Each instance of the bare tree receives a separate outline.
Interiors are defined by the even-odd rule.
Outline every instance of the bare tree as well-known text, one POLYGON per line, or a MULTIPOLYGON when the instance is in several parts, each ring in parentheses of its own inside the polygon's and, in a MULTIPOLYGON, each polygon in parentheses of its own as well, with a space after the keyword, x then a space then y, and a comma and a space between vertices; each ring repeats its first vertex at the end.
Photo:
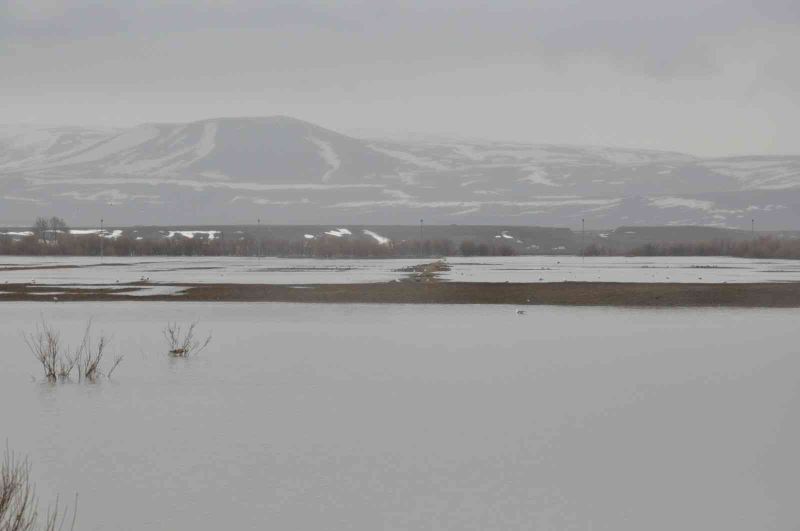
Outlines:
POLYGON ((208 346, 212 338, 211 333, 202 341, 195 338, 195 329, 198 323, 193 321, 184 332, 182 326, 176 323, 170 323, 163 329, 163 333, 168 345, 168 351, 171 356, 178 357, 187 357, 192 354, 197 354, 208 346))
POLYGON ((37 239, 47 242, 47 233, 49 229, 49 223, 47 219, 43 217, 37 217, 32 228, 32 231, 37 239))
POLYGON ((53 216, 55 217, 51 217, 48 223, 50 230, 57 231, 64 231, 68 229, 66 222, 62 218, 53 216))
POLYGON ((53 238, 50 238, 54 241, 58 240, 59 235, 63 233, 68 233, 68 227, 66 223, 62 218, 53 216, 48 222, 49 232, 53 238))

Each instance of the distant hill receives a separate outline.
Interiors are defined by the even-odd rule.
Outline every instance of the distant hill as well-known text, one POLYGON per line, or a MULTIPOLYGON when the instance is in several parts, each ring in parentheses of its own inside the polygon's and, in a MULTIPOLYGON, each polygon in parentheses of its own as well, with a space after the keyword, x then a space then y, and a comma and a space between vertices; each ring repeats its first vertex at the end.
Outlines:
POLYGON ((289 117, 277 116, 258 118, 219 118, 184 124, 148 124, 126 129, 106 130, 75 127, 0 127, 0 222, 9 225, 27 224, 37 215, 59 215, 75 226, 91 224, 102 217, 114 225, 153 224, 165 225, 254 223, 258 218, 269 224, 417 224, 421 218, 430 224, 475 224, 558 226, 579 227, 583 217, 588 227, 607 228, 625 225, 700 225, 749 229, 752 218, 760 229, 789 229, 800 227, 800 156, 762 156, 703 159, 679 153, 629 149, 471 141, 358 139, 289 117))

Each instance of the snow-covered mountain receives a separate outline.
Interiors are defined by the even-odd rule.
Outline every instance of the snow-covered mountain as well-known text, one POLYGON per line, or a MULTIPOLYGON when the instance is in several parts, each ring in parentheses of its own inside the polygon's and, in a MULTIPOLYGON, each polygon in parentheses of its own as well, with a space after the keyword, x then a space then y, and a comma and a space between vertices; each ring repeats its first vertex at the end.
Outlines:
POLYGON ((749 228, 752 218, 762 230, 800 227, 800 156, 762 156, 703 159, 684 154, 644 150, 472 141, 358 139, 286 116, 258 118, 222 118, 183 124, 148 124, 128 129, 102 130, 73 127, 0 127, 0 223, 25 224, 38 215, 60 215, 73 225, 91 225, 102 217, 112 224, 251 223, 258 219, 270 224, 308 223, 415 224, 424 218, 428 224, 578 225, 583 217, 589 226, 692 224, 749 228))

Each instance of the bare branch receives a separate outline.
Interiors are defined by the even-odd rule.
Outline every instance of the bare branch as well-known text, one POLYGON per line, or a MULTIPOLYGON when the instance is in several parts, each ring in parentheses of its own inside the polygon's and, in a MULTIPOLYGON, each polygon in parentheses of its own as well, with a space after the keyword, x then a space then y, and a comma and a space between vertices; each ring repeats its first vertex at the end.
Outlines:
POLYGON ((189 325, 184 333, 182 326, 176 323, 168 323, 163 330, 163 334, 167 342, 168 352, 172 357, 187 357, 192 354, 196 355, 207 347, 210 342, 212 337, 210 333, 202 342, 195 338, 195 330, 198 323, 195 321, 189 325))

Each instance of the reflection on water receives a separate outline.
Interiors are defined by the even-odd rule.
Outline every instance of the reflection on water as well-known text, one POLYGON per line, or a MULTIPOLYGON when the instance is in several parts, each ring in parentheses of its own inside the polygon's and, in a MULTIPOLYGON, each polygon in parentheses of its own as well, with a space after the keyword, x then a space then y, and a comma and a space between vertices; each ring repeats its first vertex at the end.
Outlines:
POLYGON ((0 356, 0 439, 30 455, 43 500, 80 493, 79 529, 168 530, 227 529, 727 529, 793 529, 800 521, 795 495, 800 487, 800 462, 795 458, 800 442, 800 360, 797 356, 796 310, 637 310, 531 307, 525 316, 506 306, 461 306, 121 303, 0 304, 0 330, 7 341, 0 356), (50 386, 30 381, 37 368, 22 341, 20 330, 29 330, 41 313, 64 332, 64 341, 78 341, 86 318, 95 317, 94 330, 113 334, 115 349, 126 355, 112 382, 50 386), (196 359, 180 360, 166 357, 161 330, 166 322, 196 320, 215 337, 207 349, 196 359))

